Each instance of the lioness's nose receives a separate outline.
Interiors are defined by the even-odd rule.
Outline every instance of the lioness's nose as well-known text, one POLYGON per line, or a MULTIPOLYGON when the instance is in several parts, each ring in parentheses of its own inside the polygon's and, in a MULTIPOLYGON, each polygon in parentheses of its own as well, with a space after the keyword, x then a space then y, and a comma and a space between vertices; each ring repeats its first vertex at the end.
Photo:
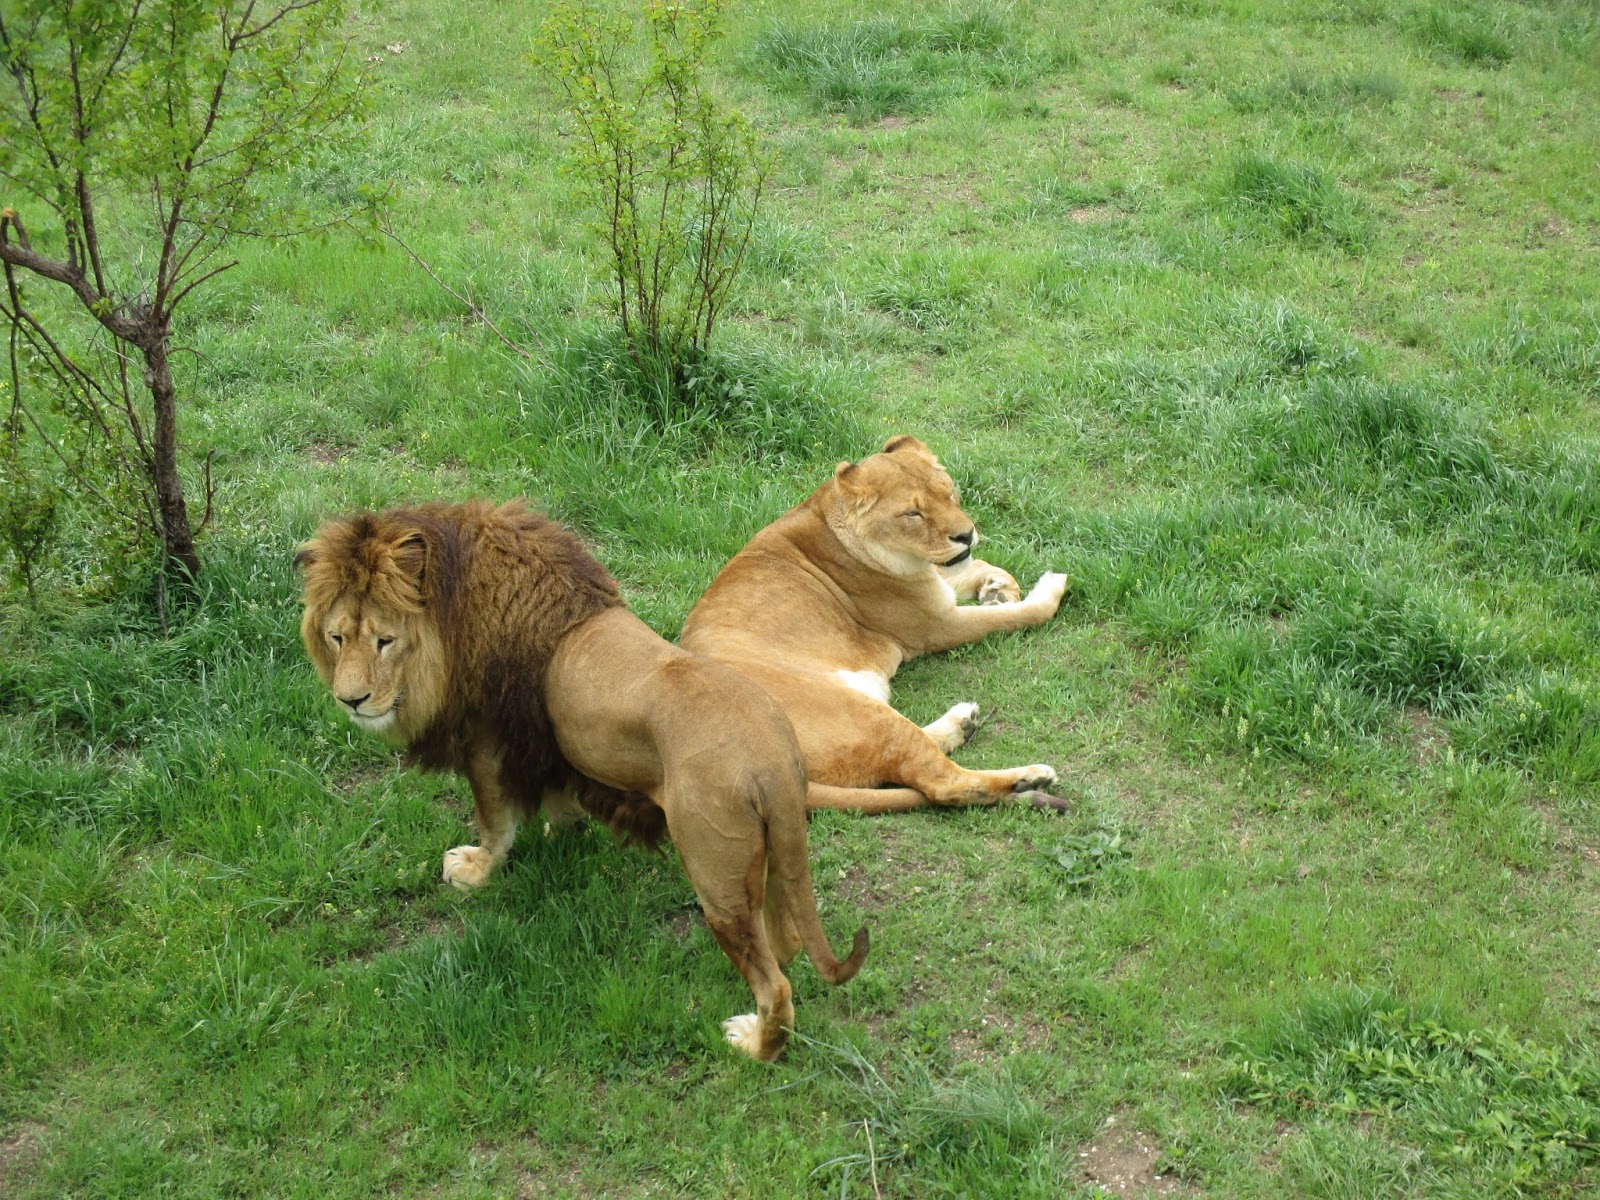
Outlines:
POLYGON ((976 534, 975 527, 962 535, 952 535, 951 540, 964 545, 971 546, 975 540, 976 534))
POLYGON ((352 699, 348 698, 341 698, 342 702, 348 705, 354 711, 359 709, 360 705, 370 698, 370 692, 357 698, 352 699))

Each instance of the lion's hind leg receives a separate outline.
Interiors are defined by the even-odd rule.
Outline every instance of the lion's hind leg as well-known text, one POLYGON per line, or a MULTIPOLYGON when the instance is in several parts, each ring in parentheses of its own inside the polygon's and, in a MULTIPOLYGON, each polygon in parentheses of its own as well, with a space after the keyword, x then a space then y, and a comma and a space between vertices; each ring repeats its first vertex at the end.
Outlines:
POLYGON ((694 787, 669 788, 661 797, 670 833, 715 939, 749 985, 755 998, 755 1011, 731 1017, 722 1024, 728 1042, 757 1060, 772 1061, 782 1052, 794 1020, 791 986, 783 974, 768 934, 769 912, 775 933, 783 931, 788 909, 781 894, 768 903, 767 875, 770 860, 763 822, 739 793, 739 788, 722 780, 700 778, 694 787))
POLYGON ((764 922, 751 910, 738 914, 714 914, 707 908, 708 924, 715 938, 752 989, 756 1003, 756 1012, 736 1015, 722 1022, 727 1042, 759 1061, 775 1060, 786 1045, 794 1020, 791 987, 781 970, 768 941, 764 922))
POLYGON ((781 881, 769 872, 763 906, 763 913, 768 942, 779 967, 787 967, 802 947, 802 940, 787 901, 781 881))

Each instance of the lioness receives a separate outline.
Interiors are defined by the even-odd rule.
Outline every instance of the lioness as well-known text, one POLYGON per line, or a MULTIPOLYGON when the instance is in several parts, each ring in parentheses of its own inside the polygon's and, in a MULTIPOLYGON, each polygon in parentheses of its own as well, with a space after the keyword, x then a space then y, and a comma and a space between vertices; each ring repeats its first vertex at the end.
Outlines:
POLYGON ((739 669, 774 695, 796 728, 811 778, 809 805, 880 812, 936 805, 988 804, 1010 793, 1030 793, 1036 804, 1060 805, 1033 790, 1053 784, 1057 773, 1044 764, 989 771, 964 770, 947 756, 967 741, 976 725, 977 705, 957 704, 931 725, 920 728, 891 708, 889 681, 904 660, 977 640, 989 633, 1041 625, 1057 611, 1068 584, 1064 574, 1046 573, 1024 600, 1010 574, 970 556, 978 537, 972 520, 961 510, 953 481, 927 447, 913 436, 896 436, 862 462, 839 464, 833 477, 804 502, 761 531, 728 563, 690 613, 679 642, 683 647, 739 669), (958 607, 958 600, 977 598, 981 605, 958 607))
POLYGON ((858 930, 846 961, 833 956, 819 920, 807 859, 804 763, 789 723, 775 703, 743 675, 665 642, 624 608, 615 584, 571 532, 521 505, 474 501, 329 520, 296 556, 305 573, 302 639, 320 676, 355 724, 407 747, 424 766, 464 772, 473 791, 481 845, 456 847, 444 857, 444 878, 460 888, 480 887, 512 846, 517 823, 575 780, 582 804, 615 827, 651 840, 664 827, 677 847, 712 932, 754 991, 757 1011, 724 1021, 727 1040, 756 1059, 771 1060, 782 1050, 794 1019, 790 986, 780 969, 803 945, 826 981, 843 984, 857 972, 868 950, 866 931, 858 930))

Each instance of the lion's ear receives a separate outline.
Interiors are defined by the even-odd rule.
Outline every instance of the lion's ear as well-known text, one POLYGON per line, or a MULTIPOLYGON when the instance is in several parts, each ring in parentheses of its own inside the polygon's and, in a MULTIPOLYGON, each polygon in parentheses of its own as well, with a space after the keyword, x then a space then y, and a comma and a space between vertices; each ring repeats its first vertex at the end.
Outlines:
POLYGON ((428 562, 428 545, 421 531, 412 529, 391 544, 390 553, 397 569, 414 582, 420 592, 424 585, 428 562))
POLYGON ((317 560, 315 550, 315 543, 306 543, 299 548, 292 561, 292 566, 298 570, 303 570, 315 564, 317 560))
POLYGON ((884 444, 882 453, 890 453, 907 448, 924 453, 928 452, 927 446, 914 436, 901 434, 891 437, 884 444))

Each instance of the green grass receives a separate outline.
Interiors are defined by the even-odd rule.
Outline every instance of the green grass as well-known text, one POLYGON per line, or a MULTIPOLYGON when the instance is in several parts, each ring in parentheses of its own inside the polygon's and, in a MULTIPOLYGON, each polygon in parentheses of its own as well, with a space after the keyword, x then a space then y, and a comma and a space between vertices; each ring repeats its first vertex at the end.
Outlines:
POLYGON ((1592 148, 1600 141, 1600 24, 1588 3, 1171 0, 1081 10, 1043 3, 735 8, 721 80, 765 129, 773 181, 722 336, 683 409, 621 352, 604 316, 609 287, 562 178, 555 96, 523 58, 542 9, 394 2, 357 27, 380 96, 362 152, 298 171, 284 188, 329 202, 388 186, 397 231, 540 358, 513 357, 398 252, 340 232, 292 244, 244 243, 239 267, 196 295, 179 364, 186 441, 222 483, 203 584, 162 636, 138 565, 106 560, 87 511, 71 508, 34 605, 18 590, 0 602, 0 1183, 7 1197, 830 1195, 884 1196, 1093 1196, 1088 1151, 1136 1128, 1151 1171, 1212 1197, 1583 1196, 1597 1186, 1594 1042, 1600 1034, 1600 811, 1600 262, 1592 148), (460 781, 413 774, 333 712, 298 648, 292 547, 332 511, 435 497, 531 495, 588 536, 641 616, 669 637, 724 560, 834 469, 903 430, 924 438, 954 471, 992 559, 1025 580, 1062 568, 1074 587, 1052 625, 907 665, 895 697, 920 722, 970 698, 989 716, 963 762, 1056 764, 1070 813, 1010 809, 813 820, 812 865, 830 933, 870 924, 874 954, 844 990, 794 968, 800 1037, 775 1069, 735 1060, 717 1028, 749 995, 704 928, 676 860, 622 850, 602 833, 525 831, 503 877, 467 900, 436 882, 441 852, 467 837, 471 801, 460 781))

